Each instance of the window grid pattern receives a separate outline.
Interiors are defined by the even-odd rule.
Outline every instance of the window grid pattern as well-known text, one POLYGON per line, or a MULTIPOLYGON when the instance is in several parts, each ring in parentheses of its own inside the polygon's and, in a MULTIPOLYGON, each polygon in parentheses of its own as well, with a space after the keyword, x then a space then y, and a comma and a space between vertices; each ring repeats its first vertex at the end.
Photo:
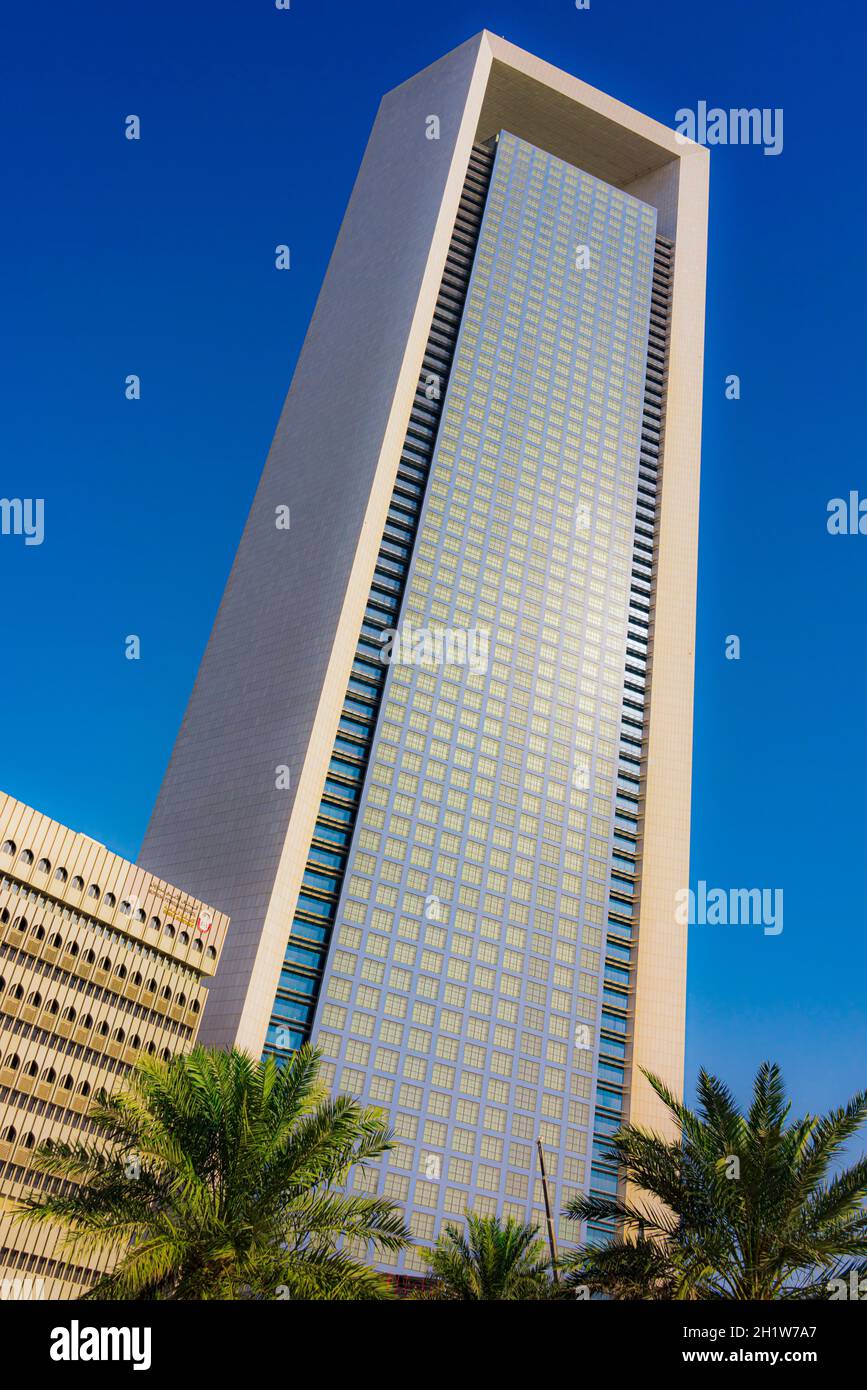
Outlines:
MULTIPOLYGON (((643 754, 650 695, 649 637, 653 600, 653 566, 655 558, 672 291, 674 246, 670 239, 656 237, 647 357, 628 620, 627 649, 617 779, 617 803, 607 917, 604 986, 590 1187, 596 1195, 610 1195, 617 1190, 618 1172, 606 1140, 628 1118, 627 1053, 631 1040, 632 983, 639 943, 641 838, 642 824, 643 754)), ((598 1223, 588 1226, 588 1239, 605 1242, 614 1234, 613 1223, 598 1223)))
POLYGON ((437 430, 449 375, 493 162, 493 150, 481 145, 474 147, 467 172, 390 505, 336 737, 286 949, 264 1051, 280 1058, 287 1056, 309 1037, 342 884, 387 671, 381 659, 384 636, 398 620, 437 430))
MULTIPOLYGON (((418 1241, 431 1241, 444 1220, 472 1209, 543 1220, 541 1193, 533 1160, 536 1135, 544 1141, 556 1212, 587 1186, 603 1003, 604 942, 616 813, 618 759, 656 221, 654 209, 504 132, 500 139, 410 574, 404 613, 416 627, 483 628, 491 635, 487 671, 433 665, 390 666, 314 1030, 334 1086, 386 1107, 397 1136, 395 1148, 363 1181, 403 1201, 418 1241)), ((424 1260, 417 1251, 392 1266, 412 1273, 424 1260)), ((577 1234, 561 1217, 560 1238, 577 1234)))

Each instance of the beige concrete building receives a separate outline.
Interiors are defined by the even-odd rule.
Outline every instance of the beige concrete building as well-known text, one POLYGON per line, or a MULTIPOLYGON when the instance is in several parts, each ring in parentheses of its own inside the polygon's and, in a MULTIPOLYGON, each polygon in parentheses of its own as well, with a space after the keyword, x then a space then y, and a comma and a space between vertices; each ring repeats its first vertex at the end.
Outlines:
MULTIPOLYGON (((708 175, 708 152, 639 112, 485 31, 398 87, 383 99, 142 851, 142 863, 228 910, 234 928, 205 1013, 203 1038, 284 1056, 310 1036, 323 1048, 334 1085, 386 1106, 402 1141, 370 1182, 404 1204, 421 1246, 465 1207, 543 1219, 532 1141, 545 1143, 558 1211, 576 1192, 617 1186, 597 1147, 625 1115, 665 1130, 667 1122, 639 1068, 683 1084, 686 930, 675 921, 676 892, 688 884, 693 672, 708 175), (382 664, 386 633, 407 620, 417 629, 485 634, 486 669, 427 662, 382 664)), ((423 1268, 423 1255, 410 1254, 397 1270, 423 1268)))
POLYGON ((215 971, 228 926, 227 917, 78 833, 4 794, 0 794, 0 1289, 4 1298, 39 1297, 50 1299, 75 1297, 92 1283, 100 1269, 76 1266, 59 1247, 59 1232, 50 1226, 24 1226, 9 1215, 23 1195, 38 1191, 45 1178, 30 1169, 31 1151, 45 1140, 88 1141, 87 1111, 95 1092, 118 1090, 137 1059, 150 1055, 166 1059, 193 1046, 202 1015, 207 980, 215 971))

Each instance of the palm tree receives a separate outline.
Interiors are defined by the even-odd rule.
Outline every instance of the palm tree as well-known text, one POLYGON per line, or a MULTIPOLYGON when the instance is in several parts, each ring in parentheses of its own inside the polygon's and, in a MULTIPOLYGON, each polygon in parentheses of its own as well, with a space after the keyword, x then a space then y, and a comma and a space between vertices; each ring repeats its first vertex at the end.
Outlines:
POLYGON ((446 1225, 429 1257, 431 1286, 419 1296, 427 1299, 481 1301, 542 1299, 550 1296, 549 1265, 546 1248, 538 1238, 537 1228, 509 1218, 504 1222, 496 1216, 480 1216, 467 1212, 465 1230, 453 1222, 446 1225))
POLYGON ((330 1100, 317 1082, 319 1055, 306 1045, 280 1069, 272 1057, 260 1062, 237 1050, 227 1052, 198 1048, 167 1063, 148 1059, 133 1072, 128 1091, 109 1097, 102 1091, 89 1115, 99 1134, 94 1146, 44 1145, 37 1161, 43 1171, 71 1182, 60 1195, 28 1199, 20 1219, 59 1222, 66 1228, 66 1249, 78 1256, 107 1249, 120 1251, 116 1265, 85 1296, 92 1299, 377 1298, 391 1294, 386 1280, 338 1247, 338 1236, 375 1240, 384 1250, 397 1251, 409 1242, 400 1213, 385 1199, 336 1191, 352 1167, 375 1159, 390 1147, 390 1134, 379 1113, 344 1095, 330 1100))
POLYGON ((829 1281, 867 1270, 867 1210, 867 1158, 828 1176, 842 1149, 867 1117, 867 1091, 823 1117, 791 1119, 779 1066, 764 1062, 756 1073, 750 1109, 743 1115, 730 1091, 718 1078, 700 1071, 696 1112, 686 1107, 654 1075, 644 1074, 679 1126, 682 1141, 672 1143, 638 1126, 626 1125, 608 1142, 627 1179, 642 1195, 631 1201, 585 1196, 569 1204, 567 1215, 575 1220, 618 1220, 623 1235, 603 1247, 588 1247, 568 1258, 570 1282, 620 1298, 727 1299, 788 1299, 829 1297, 829 1281))

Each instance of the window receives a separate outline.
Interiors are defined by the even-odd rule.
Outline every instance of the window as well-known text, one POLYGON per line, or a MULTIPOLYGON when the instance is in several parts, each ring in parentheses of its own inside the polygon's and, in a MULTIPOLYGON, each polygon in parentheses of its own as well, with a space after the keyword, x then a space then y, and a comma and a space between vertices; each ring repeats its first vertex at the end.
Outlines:
POLYGON ((27 849, 23 849, 19 856, 19 862, 28 865, 32 864, 34 861, 34 856, 31 850, 27 849))
POLYGON ((47 873, 50 871, 51 867, 50 861, 46 858, 41 858, 38 862, 37 867, 37 871, 47 873))
POLYGON ((0 848, 0 854, 9 855, 16 853, 16 845, 12 840, 6 839, 0 848))
POLYGON ((55 881, 65 883, 68 877, 67 870, 59 866, 55 872, 55 881))

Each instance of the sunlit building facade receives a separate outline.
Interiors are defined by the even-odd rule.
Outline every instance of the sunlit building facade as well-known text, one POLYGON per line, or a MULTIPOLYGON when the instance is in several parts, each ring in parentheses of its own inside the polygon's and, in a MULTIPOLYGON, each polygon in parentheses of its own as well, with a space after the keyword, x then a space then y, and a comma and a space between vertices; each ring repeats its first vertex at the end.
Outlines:
POLYGON ((234 926, 204 1021, 204 1036, 284 1056, 311 1037, 323 1052, 326 1080, 387 1110, 397 1139, 386 1159, 356 1180, 404 1205, 418 1247, 387 1267, 415 1274, 443 1222, 473 1210, 544 1221, 535 1143, 542 1140, 561 1240, 578 1235, 560 1213, 572 1195, 617 1188, 604 1139, 626 1116, 662 1125, 640 1066, 682 1084, 686 937, 674 918, 676 891, 687 879, 707 153, 629 109, 485 33, 390 94, 381 109, 143 852, 143 862, 227 906, 234 926), (289 538, 273 524, 280 504, 293 508, 289 538))
POLYGON ((0 794, 0 1301, 73 1298, 82 1295, 112 1263, 114 1250, 81 1259, 64 1247, 61 1230, 49 1223, 23 1224, 14 1217, 24 1199, 62 1186, 32 1165, 35 1152, 45 1142, 92 1144, 96 1139, 88 1114, 100 1090, 117 1091, 137 1061, 150 1057, 167 1060, 195 1044, 209 978, 215 971, 228 925, 226 917, 120 857, 86 835, 74 831, 5 794, 0 794))

